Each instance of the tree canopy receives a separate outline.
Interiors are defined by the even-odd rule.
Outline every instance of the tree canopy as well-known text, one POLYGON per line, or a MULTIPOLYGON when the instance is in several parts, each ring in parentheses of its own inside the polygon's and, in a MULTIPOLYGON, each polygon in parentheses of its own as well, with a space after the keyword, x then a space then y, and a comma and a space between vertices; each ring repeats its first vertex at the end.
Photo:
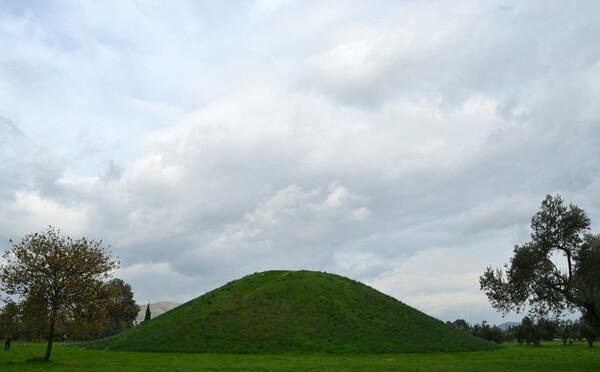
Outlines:
POLYGON ((29 234, 2 254, 5 262, 0 268, 1 287, 8 294, 18 297, 21 305, 32 307, 41 312, 38 318, 42 323, 47 344, 44 360, 49 360, 56 331, 57 321, 67 322, 83 318, 91 318, 102 309, 102 301, 106 298, 103 280, 109 278, 114 270, 118 268, 119 262, 112 258, 111 254, 102 247, 102 242, 83 238, 75 240, 69 237, 63 237, 58 229, 50 226, 46 232, 29 234))
POLYGON ((589 234, 591 221, 584 210, 572 204, 566 206, 560 195, 553 196, 548 195, 542 203, 540 210, 531 218, 531 241, 514 247, 513 256, 503 268, 488 267, 479 279, 481 288, 485 293, 493 307, 505 313, 512 311, 521 312, 527 310, 534 316, 541 317, 551 313, 558 315, 573 310, 580 310, 595 328, 600 322, 600 236, 589 234))
POLYGON ((103 337, 110 336, 132 327, 140 309, 133 299, 133 294, 131 286, 119 278, 115 278, 104 285, 107 292, 107 300, 105 305, 106 319, 103 335, 103 337))

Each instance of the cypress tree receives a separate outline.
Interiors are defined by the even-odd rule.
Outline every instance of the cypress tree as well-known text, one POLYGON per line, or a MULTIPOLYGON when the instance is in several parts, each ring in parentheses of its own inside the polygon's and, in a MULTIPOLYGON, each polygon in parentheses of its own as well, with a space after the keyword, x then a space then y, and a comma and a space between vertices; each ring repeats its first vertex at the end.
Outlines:
POLYGON ((149 321, 151 318, 150 303, 148 303, 145 315, 144 321, 149 321))

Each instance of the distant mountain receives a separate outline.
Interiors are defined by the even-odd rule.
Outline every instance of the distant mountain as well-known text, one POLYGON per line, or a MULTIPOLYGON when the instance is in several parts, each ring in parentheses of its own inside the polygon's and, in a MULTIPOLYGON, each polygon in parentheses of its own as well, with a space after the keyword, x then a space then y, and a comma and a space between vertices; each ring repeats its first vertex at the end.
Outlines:
POLYGON ((520 325, 522 323, 516 322, 506 322, 499 325, 497 326, 504 332, 506 332, 509 328, 513 328, 520 325))
MULTIPOLYGON (((175 302, 163 301, 159 301, 161 302, 150 303, 151 318, 154 318, 182 304, 181 303, 175 302)), ((139 324, 144 321, 147 305, 149 304, 137 304, 140 310, 135 321, 139 324)))

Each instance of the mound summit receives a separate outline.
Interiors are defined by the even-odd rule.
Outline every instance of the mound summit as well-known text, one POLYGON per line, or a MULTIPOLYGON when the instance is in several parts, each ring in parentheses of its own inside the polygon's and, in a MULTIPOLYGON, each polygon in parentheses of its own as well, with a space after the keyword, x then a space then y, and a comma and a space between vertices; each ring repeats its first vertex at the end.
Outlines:
POLYGON ((438 351, 461 351, 494 349, 495 345, 458 330, 364 284, 333 274, 308 271, 268 271, 250 275, 222 286, 151 320, 118 335, 91 343, 89 347, 137 351, 207 352, 216 353, 277 353, 281 352, 304 353, 318 352, 339 353, 388 353, 438 351))

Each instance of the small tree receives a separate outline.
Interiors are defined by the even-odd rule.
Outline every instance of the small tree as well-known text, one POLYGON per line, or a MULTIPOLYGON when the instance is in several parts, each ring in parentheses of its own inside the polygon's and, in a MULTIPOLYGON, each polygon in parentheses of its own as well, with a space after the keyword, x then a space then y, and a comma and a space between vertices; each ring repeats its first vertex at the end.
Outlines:
POLYGON ((519 325, 516 332, 518 344, 525 342, 528 344, 533 344, 536 346, 540 346, 540 342, 542 338, 542 330, 538 326, 532 319, 528 317, 524 317, 522 321, 520 327, 519 325))
POLYGON ((563 343, 563 345, 567 345, 567 343, 572 344, 574 339, 578 336, 578 332, 577 325, 571 319, 565 319, 567 320, 562 320, 558 322, 558 326, 557 331, 559 336, 563 343))
POLYGON ((145 314, 144 322, 145 321, 149 321, 151 318, 150 303, 148 303, 147 308, 145 314))
POLYGON ((98 310, 98 303, 102 296, 103 279, 108 278, 119 265, 102 246, 100 241, 88 240, 84 238, 76 240, 60 235, 60 230, 50 226, 46 232, 29 234, 2 255, 6 262, 1 266, 0 275, 3 290, 10 295, 17 295, 22 303, 33 302, 44 311, 40 318, 43 322, 47 344, 44 360, 49 360, 59 321, 70 321, 75 320, 84 313, 89 314, 98 310))
POLYGON ((455 328, 460 329, 467 331, 471 330, 470 329, 470 327, 468 323, 463 319, 456 319, 455 321, 451 323, 455 328))

